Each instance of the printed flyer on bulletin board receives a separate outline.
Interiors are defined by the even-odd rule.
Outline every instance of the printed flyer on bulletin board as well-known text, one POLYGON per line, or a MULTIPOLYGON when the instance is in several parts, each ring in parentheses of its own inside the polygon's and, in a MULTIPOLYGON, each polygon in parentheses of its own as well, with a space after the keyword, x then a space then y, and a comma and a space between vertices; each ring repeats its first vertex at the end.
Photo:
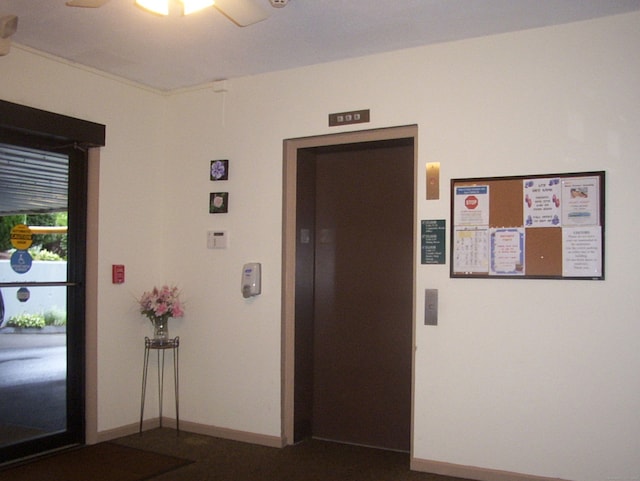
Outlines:
POLYGON ((491 250, 491 269, 490 274, 495 275, 524 275, 524 267, 525 263, 524 254, 524 247, 525 233, 523 228, 505 228, 501 229, 492 229, 490 246, 491 250))
POLYGON ((455 202, 457 225, 465 225, 470 226, 489 225, 489 185, 458 187, 455 191, 455 202))
POLYGON ((556 226, 560 224, 561 208, 561 200, 560 178, 543 178, 541 179, 530 179, 524 180, 524 211, 525 225, 528 227, 556 226))
POLYGON ((489 204, 489 185, 484 185, 456 187, 454 201, 457 223, 454 229, 454 236, 452 240, 453 250, 455 254, 452 263, 456 271, 470 273, 487 273, 489 268, 489 204))
POLYGON ((478 226, 474 227, 466 226, 457 226, 454 231, 454 239, 452 243, 455 254, 453 262, 455 271, 469 273, 484 273, 488 272, 489 266, 489 230, 487 226, 478 226))
POLYGON ((565 279, 604 280, 604 172, 578 173, 481 178, 451 180, 451 277, 479 277, 565 279))

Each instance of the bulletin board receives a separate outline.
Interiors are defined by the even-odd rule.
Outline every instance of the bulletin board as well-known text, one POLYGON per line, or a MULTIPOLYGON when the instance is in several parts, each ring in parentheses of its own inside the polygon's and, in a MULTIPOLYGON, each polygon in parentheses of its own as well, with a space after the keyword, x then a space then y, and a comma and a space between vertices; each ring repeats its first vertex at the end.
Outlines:
POLYGON ((450 276, 456 278, 571 279, 604 280, 605 198, 605 172, 590 172, 502 177, 451 179, 451 223, 450 276))

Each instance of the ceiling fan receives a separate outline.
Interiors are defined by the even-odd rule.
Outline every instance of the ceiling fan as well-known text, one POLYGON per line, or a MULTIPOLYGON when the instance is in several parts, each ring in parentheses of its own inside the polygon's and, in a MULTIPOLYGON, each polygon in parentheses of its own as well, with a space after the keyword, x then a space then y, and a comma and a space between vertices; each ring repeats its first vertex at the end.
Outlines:
MULTIPOLYGON (((222 13, 239 26, 244 27, 261 21, 269 17, 269 12, 260 5, 257 0, 180 0, 185 9, 184 11, 185 15, 206 7, 213 5, 222 13), (195 3, 196 7, 192 7, 195 3)), ((71 7, 98 8, 105 4, 110 0, 67 0, 66 5, 71 7)), ((149 0, 136 0, 135 3, 146 9, 162 15, 168 15, 168 10, 169 0, 163 0, 163 10, 157 10, 149 6, 149 0)))

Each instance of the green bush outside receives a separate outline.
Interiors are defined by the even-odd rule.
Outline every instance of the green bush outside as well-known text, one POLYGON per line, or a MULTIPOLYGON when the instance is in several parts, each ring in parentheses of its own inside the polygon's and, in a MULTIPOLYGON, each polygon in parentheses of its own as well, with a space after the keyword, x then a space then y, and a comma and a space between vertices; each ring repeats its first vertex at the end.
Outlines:
POLYGON ((6 325, 9 327, 30 328, 45 328, 45 320, 43 314, 37 314, 23 313, 18 315, 10 317, 8 320, 6 325))
POLYGON ((64 310, 55 308, 45 312, 44 315, 45 325, 50 326, 65 326, 67 321, 66 317, 66 313, 64 310))
POLYGON ((29 253, 34 261, 60 261, 64 260, 60 255, 49 251, 45 249, 35 248, 37 249, 29 249, 29 253))
POLYGON ((66 326, 66 312, 60 309, 55 309, 55 308, 45 312, 44 314, 38 313, 22 313, 11 317, 7 320, 6 327, 31 328, 43 328, 46 326, 66 326))

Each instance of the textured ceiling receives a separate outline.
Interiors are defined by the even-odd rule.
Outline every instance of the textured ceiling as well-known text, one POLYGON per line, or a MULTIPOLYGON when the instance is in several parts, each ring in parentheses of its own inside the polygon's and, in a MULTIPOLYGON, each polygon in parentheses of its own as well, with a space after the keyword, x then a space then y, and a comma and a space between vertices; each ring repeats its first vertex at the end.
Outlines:
POLYGON ((290 0, 285 8, 273 8, 267 0, 259 0, 271 14, 268 19, 248 27, 238 27, 213 7, 187 17, 180 15, 177 3, 168 17, 155 16, 135 7, 132 0, 111 0, 99 9, 65 7, 65 0, 0 0, 0 15, 14 14, 19 16, 18 32, 13 37, 14 49, 23 46, 50 54, 164 91, 186 88, 221 79, 250 75, 429 44, 551 25, 640 10, 640 0, 305 0, 290 0))

